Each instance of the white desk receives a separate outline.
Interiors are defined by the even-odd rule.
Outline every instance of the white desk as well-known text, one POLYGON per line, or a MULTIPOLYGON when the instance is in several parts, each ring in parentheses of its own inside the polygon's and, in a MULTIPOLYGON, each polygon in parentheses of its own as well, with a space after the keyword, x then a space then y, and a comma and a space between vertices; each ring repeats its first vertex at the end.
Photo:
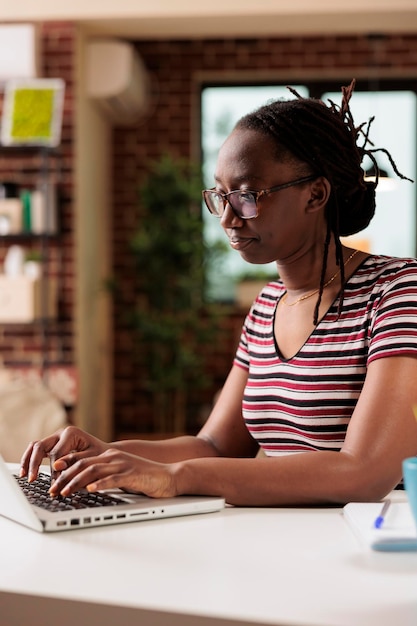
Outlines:
POLYGON ((15 626, 30 623, 37 626, 59 626, 92 624, 124 626, 230 626, 234 625, 373 626, 417 626, 417 553, 377 553, 360 546, 338 509, 227 509, 218 513, 50 534, 39 534, 0 517, 0 626, 15 626))

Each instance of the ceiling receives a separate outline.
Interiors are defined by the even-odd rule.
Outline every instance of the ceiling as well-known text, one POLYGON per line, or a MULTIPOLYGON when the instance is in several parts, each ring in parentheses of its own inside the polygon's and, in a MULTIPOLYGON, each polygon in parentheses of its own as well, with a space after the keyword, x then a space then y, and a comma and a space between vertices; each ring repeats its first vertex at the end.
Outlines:
POLYGON ((99 36, 107 35, 134 38, 168 38, 237 37, 298 35, 353 34, 378 32, 391 33, 417 33, 417 0, 349 0, 345 2, 330 0, 212 0, 208 3, 202 3, 197 0, 120 0, 72 0, 68 3, 55 0, 20 0, 16 2, 0 0, 0 22, 62 20, 79 22, 87 32, 99 36))

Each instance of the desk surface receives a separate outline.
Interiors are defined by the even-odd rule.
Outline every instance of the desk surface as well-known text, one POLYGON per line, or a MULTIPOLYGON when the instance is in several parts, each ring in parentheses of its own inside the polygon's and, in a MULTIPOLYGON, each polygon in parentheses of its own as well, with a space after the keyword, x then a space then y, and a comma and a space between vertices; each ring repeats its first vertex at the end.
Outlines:
POLYGON ((286 509, 227 508, 222 512, 186 517, 48 534, 39 534, 0 517, 0 625, 28 623, 27 614, 41 614, 43 626, 82 623, 114 624, 152 626, 213 626, 234 624, 326 626, 417 626, 417 553, 376 553, 360 545, 343 518, 340 508, 286 509), (60 603, 66 608, 58 620, 55 610, 60 603))

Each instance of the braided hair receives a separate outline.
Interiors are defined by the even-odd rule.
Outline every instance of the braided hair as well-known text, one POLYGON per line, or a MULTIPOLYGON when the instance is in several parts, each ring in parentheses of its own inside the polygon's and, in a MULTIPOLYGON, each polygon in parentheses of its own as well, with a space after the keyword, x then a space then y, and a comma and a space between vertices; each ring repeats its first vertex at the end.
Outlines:
POLYGON ((342 246, 339 237, 355 234, 367 227, 375 213, 375 192, 378 182, 378 168, 374 153, 382 151, 387 155, 395 172, 400 178, 410 180, 399 172, 396 165, 388 151, 383 148, 374 148, 369 136, 369 131, 374 118, 359 126, 355 127, 349 104, 355 85, 354 79, 350 85, 342 88, 342 99, 340 107, 329 99, 329 106, 319 99, 301 97, 293 88, 287 87, 296 98, 291 100, 277 100, 267 104, 241 118, 234 128, 253 130, 264 134, 276 141, 275 155, 278 161, 284 162, 293 159, 307 164, 312 174, 325 177, 331 185, 331 192, 325 211, 327 230, 325 239, 318 297, 314 313, 314 325, 318 322, 319 309, 324 287, 330 241, 333 234, 336 250, 336 262, 340 269, 341 292, 339 302, 339 315, 343 304, 345 278, 342 246), (371 159, 377 175, 375 181, 364 180, 364 171, 361 165, 365 154, 371 159), (358 145, 360 138, 364 139, 362 145, 358 145))

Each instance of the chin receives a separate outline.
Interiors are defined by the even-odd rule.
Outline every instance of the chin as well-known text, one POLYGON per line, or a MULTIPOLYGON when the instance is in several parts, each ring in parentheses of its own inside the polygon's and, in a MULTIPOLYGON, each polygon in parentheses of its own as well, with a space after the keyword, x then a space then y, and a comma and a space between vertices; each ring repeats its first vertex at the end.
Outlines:
POLYGON ((242 253, 241 254, 242 259, 249 263, 253 265, 265 265, 276 262, 276 258, 269 258, 261 257, 263 258, 256 257, 255 256, 242 253))

